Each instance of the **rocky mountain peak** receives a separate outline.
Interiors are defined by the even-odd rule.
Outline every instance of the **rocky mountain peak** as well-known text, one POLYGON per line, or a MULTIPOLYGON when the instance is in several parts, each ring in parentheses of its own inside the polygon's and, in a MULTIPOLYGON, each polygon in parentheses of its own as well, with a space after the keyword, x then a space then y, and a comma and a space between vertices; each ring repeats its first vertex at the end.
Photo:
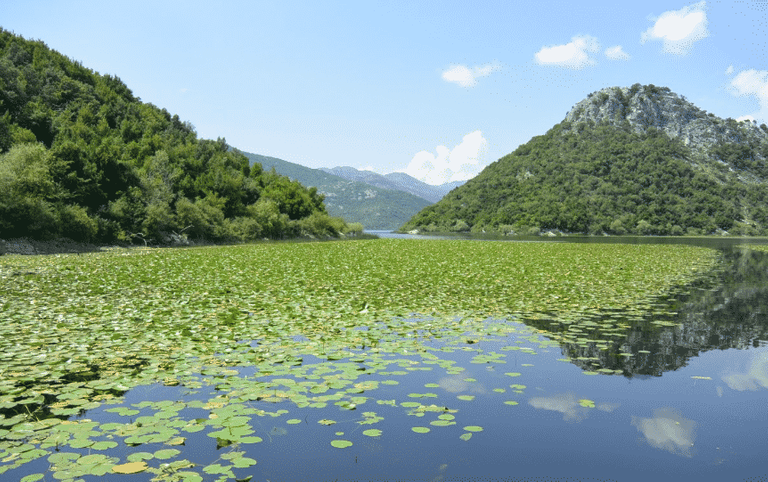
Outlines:
POLYGON ((634 84, 630 87, 609 87, 590 94, 584 99, 576 104, 566 116, 565 120, 573 124, 588 122, 603 123, 620 126, 626 122, 638 133, 646 131, 652 127, 664 132, 672 138, 678 138, 685 144, 696 150, 703 150, 719 143, 758 143, 768 139, 768 128, 764 124, 759 127, 753 122, 749 121, 738 122, 733 119, 722 119, 697 107, 668 88, 649 85, 634 84))

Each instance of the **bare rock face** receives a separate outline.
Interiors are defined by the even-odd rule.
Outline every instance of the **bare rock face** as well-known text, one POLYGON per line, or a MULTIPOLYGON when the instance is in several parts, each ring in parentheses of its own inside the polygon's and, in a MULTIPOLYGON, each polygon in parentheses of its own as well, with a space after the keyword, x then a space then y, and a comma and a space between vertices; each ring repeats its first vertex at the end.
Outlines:
POLYGON ((759 143, 768 140, 768 129, 765 125, 758 127, 754 122, 729 119, 724 120, 698 108, 683 97, 671 92, 669 88, 636 84, 631 87, 609 87, 593 93, 575 105, 566 116, 565 120, 573 124, 592 121, 597 124, 604 123, 619 126, 627 122, 635 132, 642 133, 653 127, 673 138, 678 138, 686 145, 697 151, 705 150, 718 143, 759 143))

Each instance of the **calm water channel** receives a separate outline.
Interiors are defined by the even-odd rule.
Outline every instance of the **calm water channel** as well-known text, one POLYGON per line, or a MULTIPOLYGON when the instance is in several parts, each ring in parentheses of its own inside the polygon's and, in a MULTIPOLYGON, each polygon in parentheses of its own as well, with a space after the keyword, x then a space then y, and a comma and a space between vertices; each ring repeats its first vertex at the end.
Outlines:
MULTIPOLYGON (((513 320, 521 326, 516 334, 502 337, 490 336, 439 354, 465 370, 457 373, 416 354, 400 353, 391 356, 391 365, 357 381, 399 381, 359 395, 369 398, 352 410, 332 404, 324 408, 299 408, 290 402, 251 401, 250 406, 274 412, 283 407, 288 413, 252 418, 251 425, 263 442, 238 447, 259 463, 248 468, 235 470, 236 477, 256 481, 306 480, 551 481, 768 481, 768 255, 735 247, 746 240, 721 239, 681 240, 639 238, 570 238, 568 242, 693 242, 721 249, 724 264, 717 275, 663 302, 665 312, 631 323, 630 333, 604 351, 591 344, 558 345, 549 343, 536 329, 553 329, 550 320, 513 320), (401 404, 408 400, 457 410, 418 412, 401 404), (382 423, 360 424, 367 418, 362 412, 376 412, 382 423), (332 439, 350 440, 354 445, 341 449, 329 445, 332 439), (363 435, 364 429, 383 429, 379 436, 363 435), (670 326, 651 329, 653 322, 670 322, 670 326), (428 433, 413 432, 412 427, 429 427, 428 433), (457 423, 450 425, 432 424, 439 419, 457 423), (428 392, 432 395, 421 398, 408 395, 428 392), (478 354, 491 357, 478 362, 478 354)), ((200 390, 161 386, 141 387, 128 392, 121 406, 135 406, 146 400, 209 400, 223 391, 205 385, 200 390)), ((182 456, 202 466, 221 459, 233 446, 217 446, 216 440, 201 432, 187 434, 182 456)), ((24 475, 48 470, 45 458, 6 473, 1 480, 20 480, 24 475)), ((107 422, 125 422, 105 405, 80 417, 107 422)), ((209 409, 187 407, 178 413, 180 420, 208 419, 209 409)), ((138 449, 151 453, 168 446, 146 443, 139 448, 117 448, 111 453, 122 458, 138 449)), ((241 367, 238 376, 264 380, 286 377, 278 374, 263 376, 250 367, 241 367)), ((106 476, 106 480, 151 480, 151 473, 106 476)), ((329 362, 306 355, 301 364, 319 369, 329 362)), ((356 361, 364 371, 367 363, 364 349, 356 361)), ((512 322, 487 319, 490 334, 494 325, 512 322)), ((437 351, 445 346, 436 339, 428 344, 437 351)), ((142 407, 136 417, 156 413, 142 407)), ((205 480, 217 480, 218 475, 201 473, 205 480)), ((81 480, 105 480, 86 475, 81 480)))

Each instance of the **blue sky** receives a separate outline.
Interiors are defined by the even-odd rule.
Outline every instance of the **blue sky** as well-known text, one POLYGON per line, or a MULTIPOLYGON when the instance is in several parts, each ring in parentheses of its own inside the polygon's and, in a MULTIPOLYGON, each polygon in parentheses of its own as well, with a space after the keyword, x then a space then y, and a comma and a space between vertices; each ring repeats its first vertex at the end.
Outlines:
POLYGON ((352 166, 381 172, 404 171, 433 184, 466 178, 562 120, 570 108, 593 91, 612 86, 629 86, 637 82, 668 87, 700 107, 721 117, 741 118, 750 115, 759 123, 768 122, 768 0, 686 2, 668 1, 617 2, 527 1, 306 1, 78 1, 4 0, 0 13, 0 27, 30 39, 40 39, 50 47, 96 71, 119 76, 137 96, 194 124, 201 138, 225 137, 230 145, 245 151, 271 156, 312 167, 352 166))

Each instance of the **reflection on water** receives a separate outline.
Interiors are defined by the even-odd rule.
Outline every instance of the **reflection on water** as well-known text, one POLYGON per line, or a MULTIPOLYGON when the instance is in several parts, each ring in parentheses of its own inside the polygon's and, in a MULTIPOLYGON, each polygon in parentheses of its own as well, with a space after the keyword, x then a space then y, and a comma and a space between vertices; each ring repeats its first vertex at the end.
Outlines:
MULTIPOLYGON (((488 336, 460 337, 457 343, 434 339, 417 352, 380 353, 378 348, 351 349, 331 359, 300 352, 274 359, 268 372, 263 365, 205 371, 196 387, 140 387, 128 392, 119 407, 108 405, 86 412, 64 428, 93 418, 102 424, 96 437, 120 440, 121 446, 108 454, 126 460, 126 453, 142 451, 159 471, 168 464, 159 455, 168 450, 167 442, 182 440, 184 457, 193 461, 193 467, 202 480, 217 480, 215 473, 241 452, 259 464, 233 470, 239 480, 271 480, 616 480, 620 481, 743 480, 768 475, 765 460, 768 435, 765 429, 768 383, 768 255, 722 245, 723 268, 712 276, 649 308, 654 314, 638 320, 615 312, 602 318, 627 326, 610 337, 600 338, 600 318, 580 320, 584 342, 556 345, 541 338, 559 328, 550 320, 523 320, 528 326, 501 336, 493 335, 492 324, 517 324, 512 320, 488 320, 488 336), (221 437, 240 430, 251 443, 221 437), (353 444, 340 450, 329 443, 338 438, 353 444), (425 434, 412 432, 413 426, 430 428, 425 434), (370 427, 382 431, 376 436, 364 434, 370 427)), ((1 475, 9 480, 51 471, 51 460, 45 457, 1 475)), ((144 473, 120 480, 149 480, 150 474, 144 473)), ((183 480, 169 469, 165 481, 183 480)), ((294 343, 309 343, 307 337, 296 337, 294 343)), ((85 447, 79 453, 85 456, 96 450, 85 447)), ((8 461, 19 454, 2 454, 8 461)), ((86 482, 103 479, 85 476, 86 482)))
POLYGON ((724 374, 721 378, 729 388, 739 391, 749 390, 754 391, 760 388, 768 388, 768 352, 753 354, 749 367, 745 373, 732 373, 724 374))
POLYGON ((568 422, 579 422, 586 418, 588 414, 587 404, 582 403, 571 393, 565 394, 557 394, 546 397, 534 397, 529 399, 528 403, 535 408, 560 412, 564 414, 564 420, 568 422))
POLYGON ((661 408, 653 411, 653 417, 648 418, 632 417, 632 424, 644 435, 646 440, 651 446, 662 449, 674 454, 691 457, 695 438, 696 422, 686 419, 679 414, 677 410, 670 408, 661 408))
POLYGON ((458 375, 454 375, 449 377, 444 377, 439 380, 438 385, 443 389, 450 393, 464 393, 483 394, 488 392, 486 390, 482 385, 475 382, 470 383, 465 380, 466 376, 458 375))
MULTIPOLYGON (((687 364, 690 358, 710 350, 741 349, 768 345, 768 253, 739 248, 722 248, 722 267, 715 273, 671 298, 663 300, 651 308, 654 313, 639 321, 624 319, 620 313, 592 317, 591 327, 579 324, 585 339, 592 341, 577 343, 562 343, 562 353, 572 359, 573 363, 586 370, 619 373, 627 377, 660 376, 665 372, 679 369, 687 364), (605 338, 600 328, 604 321, 614 323, 623 323, 629 327, 623 335, 596 343, 594 339, 605 338)), ((566 331, 569 325, 541 319, 524 320, 527 325, 546 331, 566 331)), ((756 375, 734 376, 733 383, 765 383, 765 378, 760 378, 756 375)), ((760 364, 754 370, 766 370, 760 364)))

